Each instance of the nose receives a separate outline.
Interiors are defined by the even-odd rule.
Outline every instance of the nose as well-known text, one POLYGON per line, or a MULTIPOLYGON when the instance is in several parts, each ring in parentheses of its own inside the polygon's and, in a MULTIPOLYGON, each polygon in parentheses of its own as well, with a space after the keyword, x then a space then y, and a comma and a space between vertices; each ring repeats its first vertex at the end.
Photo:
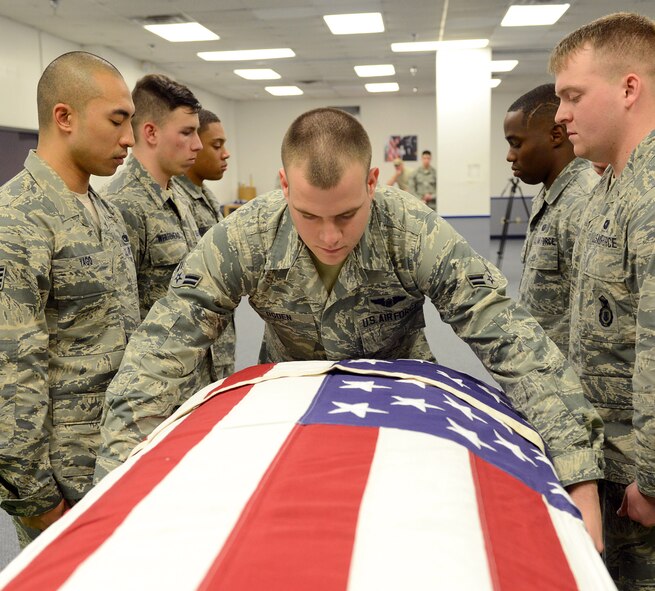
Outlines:
POLYGON ((570 113, 562 101, 561 101, 557 111, 555 115, 555 122, 561 124, 566 124, 566 122, 571 120, 570 113))
POLYGON ((326 219, 322 224, 319 233, 319 241, 327 248, 332 248, 337 246, 341 238, 341 232, 337 225, 333 222, 326 219))
POLYGON ((119 145, 124 148, 132 147, 135 143, 134 133, 131 124, 126 126, 125 132, 122 136, 119 141, 119 145))
POLYGON ((511 163, 515 162, 516 160, 516 156, 514 150, 511 148, 510 148, 507 153, 506 158, 507 161, 511 163))
POLYGON ((203 146, 199 136, 197 132, 194 132, 192 140, 191 150, 194 152, 199 152, 202 148, 203 146))
POLYGON ((224 149, 223 155, 223 159, 226 160, 231 156, 230 152, 226 149, 224 149))

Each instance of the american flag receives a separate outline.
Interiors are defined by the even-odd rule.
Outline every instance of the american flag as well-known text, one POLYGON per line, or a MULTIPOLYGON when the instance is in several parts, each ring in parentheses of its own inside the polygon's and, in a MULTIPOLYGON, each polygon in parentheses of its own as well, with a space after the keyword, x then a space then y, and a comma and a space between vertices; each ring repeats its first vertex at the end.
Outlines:
POLYGON ((0 574, 0 589, 9 590, 262 590, 272 591, 395 590, 598 590, 615 588, 585 531, 578 512, 558 480, 539 437, 513 409, 503 392, 450 368, 414 360, 353 360, 342 362, 316 361, 254 366, 200 391, 155 431, 125 464, 110 474, 88 496, 32 544, 0 574))

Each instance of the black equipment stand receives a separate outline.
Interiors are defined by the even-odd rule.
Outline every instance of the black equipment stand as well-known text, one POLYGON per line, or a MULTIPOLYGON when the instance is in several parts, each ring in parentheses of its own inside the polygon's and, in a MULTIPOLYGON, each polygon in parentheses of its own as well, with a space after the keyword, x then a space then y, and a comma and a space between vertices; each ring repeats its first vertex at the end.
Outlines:
POLYGON ((521 218, 511 219, 511 215, 513 206, 513 202, 516 195, 518 193, 523 204, 526 214, 526 222, 530 217, 530 213, 523 193, 519 183, 519 179, 515 177, 510 179, 500 196, 503 197, 509 189, 509 195, 504 218, 502 220, 503 224, 499 249, 497 253, 498 256, 496 266, 500 269, 501 267, 510 223, 519 223, 523 221, 521 218))

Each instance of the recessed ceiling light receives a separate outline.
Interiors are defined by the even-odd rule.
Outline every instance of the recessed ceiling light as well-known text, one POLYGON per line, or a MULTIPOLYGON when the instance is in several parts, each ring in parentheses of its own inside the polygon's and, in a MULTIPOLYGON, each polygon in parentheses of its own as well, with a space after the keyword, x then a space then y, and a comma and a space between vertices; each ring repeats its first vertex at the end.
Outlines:
POLYGON ((265 80, 280 79, 281 77, 278 73, 271 69, 235 69, 234 72, 237 75, 245 79, 250 80, 265 80))
POLYGON ((303 91, 299 87, 295 86, 266 86, 265 89, 266 91, 275 96, 289 96, 302 95, 303 91))
POLYGON ((290 58, 296 55, 290 48, 277 48, 275 49, 262 49, 250 50, 228 51, 219 51, 201 52, 197 53, 198 57, 207 61, 243 61, 265 59, 290 58))
POLYGON ((378 12, 371 13, 341 14, 322 16, 331 32, 336 35, 375 33, 383 32, 385 30, 382 18, 382 14, 378 12))
POLYGON ((399 91, 399 85, 395 82, 391 82, 389 83, 371 83, 365 84, 365 88, 368 92, 375 93, 390 92, 394 92, 399 91))
POLYGON ((391 64, 385 64, 381 65, 364 65, 354 66, 354 70, 359 77, 372 77, 391 76, 395 74, 395 67, 391 64))
POLYGON ((492 78, 490 81, 490 86, 491 88, 495 88, 500 85, 500 84, 502 81, 503 80, 499 79, 492 78))
POLYGON ((490 72, 507 72, 511 71, 515 68, 518 63, 518 60, 492 60, 491 65, 490 72))
POLYGON ((468 40, 438 41, 418 42, 392 43, 391 48, 393 52, 420 52, 437 51, 443 49, 475 49, 487 47, 489 43, 489 39, 470 39, 468 40))
POLYGON ((540 4, 536 5, 516 5, 510 6, 501 22, 501 26, 505 27, 518 26, 536 26, 551 25, 557 22, 570 6, 570 4, 540 4))
POLYGON ((171 42, 190 42, 197 41, 218 40, 219 36, 203 26, 196 22, 188 22, 186 23, 164 24, 143 25, 145 29, 171 42))

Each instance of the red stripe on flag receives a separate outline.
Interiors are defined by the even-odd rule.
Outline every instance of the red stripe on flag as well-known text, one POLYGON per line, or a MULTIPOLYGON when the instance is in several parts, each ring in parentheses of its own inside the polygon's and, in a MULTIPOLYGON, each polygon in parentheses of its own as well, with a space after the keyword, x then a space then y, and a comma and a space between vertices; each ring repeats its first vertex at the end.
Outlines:
POLYGON ((486 547, 491 577, 495 590, 512 591, 528 588, 532 591, 558 591, 577 590, 578 588, 542 497, 536 492, 509 474, 470 453, 472 472, 475 482, 481 525, 486 547))
POLYGON ((271 591, 307 590, 318 591, 345 590, 347 583, 359 510, 375 450, 378 432, 376 428, 345 426, 305 425, 294 428, 245 508, 223 549, 198 590, 227 589, 234 591, 260 589, 271 591))
POLYGON ((244 382, 258 378, 264 375, 276 365, 270 362, 269 364, 262 364, 248 367, 227 377, 221 384, 207 393, 203 399, 209 398, 217 390, 221 390, 225 388, 241 382, 244 382))
MULTIPOLYGON (((57 589, 116 529, 137 504, 152 491, 198 442, 202 440, 231 409, 246 396, 253 385, 248 385, 217 396, 196 409, 161 442, 139 458, 130 470, 123 475, 114 485, 103 494, 101 501, 91 506, 50 544, 5 587, 4 591, 23 591, 37 589, 44 591, 57 589), (71 540, 75 551, 71 552, 71 540)), ((270 369, 270 365, 261 365, 258 372, 261 376, 270 369)), ((117 555, 116 562, 120 565, 121 558, 117 555)), ((249 378, 257 377, 250 372, 249 378)))

